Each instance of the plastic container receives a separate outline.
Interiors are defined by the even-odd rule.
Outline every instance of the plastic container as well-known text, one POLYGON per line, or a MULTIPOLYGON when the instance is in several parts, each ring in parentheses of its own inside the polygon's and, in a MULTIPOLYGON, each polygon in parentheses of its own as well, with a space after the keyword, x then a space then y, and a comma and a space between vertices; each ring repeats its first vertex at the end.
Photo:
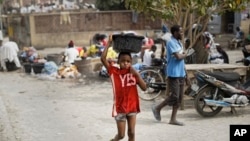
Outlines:
POLYGON ((36 63, 32 64, 32 67, 35 74, 42 73, 42 71, 44 67, 44 63, 36 63))
POLYGON ((30 63, 27 63, 23 64, 23 65, 25 73, 31 73, 31 71, 32 67, 30 63))
POLYGON ((58 65, 59 65, 63 62, 63 58, 62 54, 48 54, 47 57, 47 61, 52 61, 56 63, 58 65))
POLYGON ((144 37, 142 36, 131 35, 125 34, 126 35, 122 34, 116 34, 112 36, 113 40, 113 49, 117 52, 126 52, 137 53, 141 51, 142 46, 144 37))
POLYGON ((17 68, 14 62, 11 62, 7 61, 6 63, 6 67, 8 71, 12 71, 17 70, 17 68))
POLYGON ((79 72, 80 73, 84 75, 89 74, 93 72, 92 66, 91 59, 85 60, 86 59, 82 60, 75 60, 75 65, 77 68, 77 69, 79 72))

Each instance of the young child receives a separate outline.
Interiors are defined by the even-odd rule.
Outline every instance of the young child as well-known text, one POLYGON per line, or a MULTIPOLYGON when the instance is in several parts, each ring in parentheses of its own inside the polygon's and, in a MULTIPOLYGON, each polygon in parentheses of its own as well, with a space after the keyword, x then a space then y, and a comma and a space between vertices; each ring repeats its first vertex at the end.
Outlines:
POLYGON ((140 76, 138 72, 132 67, 132 58, 130 53, 128 52, 120 52, 118 56, 118 61, 119 67, 114 66, 110 64, 106 58, 108 50, 112 41, 112 36, 110 36, 109 39, 107 46, 104 50, 101 56, 101 60, 103 64, 106 68, 107 69, 111 79, 113 88, 113 96, 114 100, 112 112, 112 117, 114 117, 116 121, 118 133, 116 135, 111 141, 118 141, 124 138, 125 134, 126 124, 126 120, 128 123, 128 130, 127 128, 129 141, 134 141, 135 139, 135 130, 136 116, 140 111, 139 100, 137 88, 137 83, 142 90, 146 90, 146 84, 140 76))

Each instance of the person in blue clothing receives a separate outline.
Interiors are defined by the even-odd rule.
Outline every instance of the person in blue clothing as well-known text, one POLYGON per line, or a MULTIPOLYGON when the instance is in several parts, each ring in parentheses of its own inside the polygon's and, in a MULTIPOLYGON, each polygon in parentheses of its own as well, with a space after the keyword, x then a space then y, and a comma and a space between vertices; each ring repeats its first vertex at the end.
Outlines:
POLYGON ((152 106, 152 111, 154 116, 157 121, 161 121, 161 117, 160 113, 161 109, 167 105, 172 106, 172 114, 170 119, 169 124, 178 125, 182 126, 184 124, 176 120, 176 118, 177 112, 183 98, 185 79, 187 83, 189 83, 185 67, 185 63, 184 59, 185 59, 187 55, 184 51, 184 47, 180 41, 182 38, 182 33, 183 35, 182 29, 179 25, 175 25, 171 27, 171 33, 172 35, 171 40, 168 41, 166 48, 167 52, 166 57, 168 63, 166 69, 165 67, 165 71, 167 75, 167 81, 170 93, 168 97, 163 101, 160 104, 152 106))

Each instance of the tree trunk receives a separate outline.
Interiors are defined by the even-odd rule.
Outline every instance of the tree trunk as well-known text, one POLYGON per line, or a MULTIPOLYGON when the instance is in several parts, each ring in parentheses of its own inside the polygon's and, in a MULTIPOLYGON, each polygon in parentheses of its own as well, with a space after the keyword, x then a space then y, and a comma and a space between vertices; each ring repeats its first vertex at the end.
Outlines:
POLYGON ((208 62, 208 53, 205 48, 204 45, 203 41, 200 39, 198 39, 198 40, 194 46, 193 47, 194 51, 195 49, 196 57, 196 63, 199 64, 207 64, 208 62))

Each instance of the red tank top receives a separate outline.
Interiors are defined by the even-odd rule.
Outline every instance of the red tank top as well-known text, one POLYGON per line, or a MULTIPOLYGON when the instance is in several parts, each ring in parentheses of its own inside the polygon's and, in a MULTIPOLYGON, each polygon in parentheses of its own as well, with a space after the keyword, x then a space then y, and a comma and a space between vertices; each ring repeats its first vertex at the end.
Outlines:
POLYGON ((110 66, 108 70, 109 70, 109 72, 112 84, 113 90, 113 103, 112 116, 116 116, 118 113, 122 113, 126 114, 134 112, 140 112, 139 100, 137 88, 137 81, 135 76, 131 74, 129 69, 120 69, 114 66, 110 66))

